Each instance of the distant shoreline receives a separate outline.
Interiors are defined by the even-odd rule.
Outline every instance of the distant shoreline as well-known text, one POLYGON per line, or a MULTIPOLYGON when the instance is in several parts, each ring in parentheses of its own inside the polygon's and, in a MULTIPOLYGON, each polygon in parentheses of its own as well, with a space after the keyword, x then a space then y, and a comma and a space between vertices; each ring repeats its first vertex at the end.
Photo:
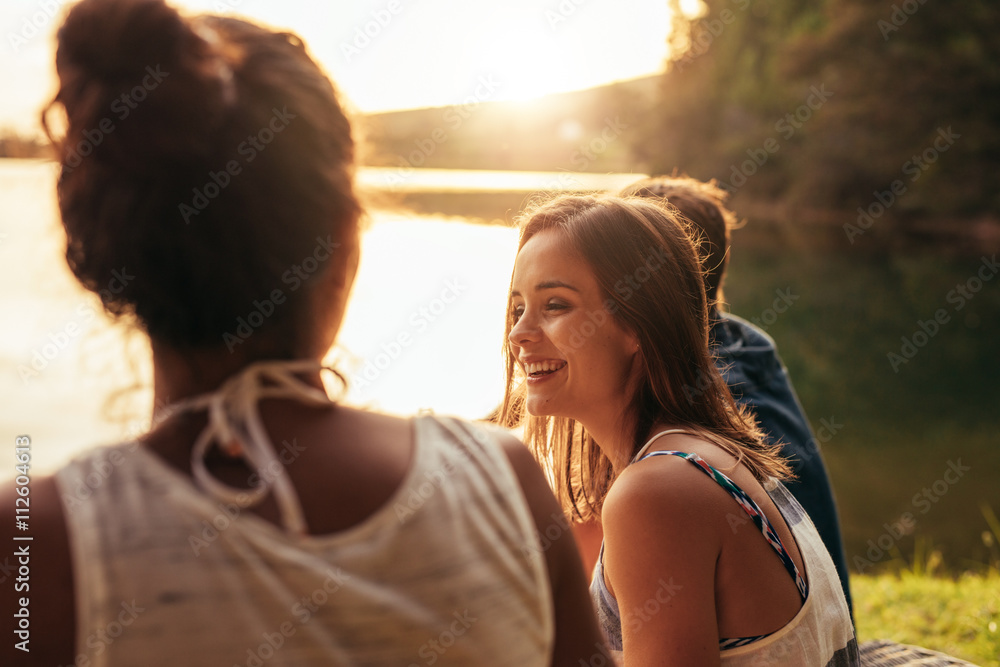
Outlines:
MULTIPOLYGON (((557 193, 587 193, 615 191, 646 176, 642 174, 565 171, 539 171, 358 166, 358 186, 372 209, 465 217, 479 223, 508 226, 513 225, 517 215, 533 201, 557 193)), ((831 210, 791 206, 780 202, 750 199, 746 194, 737 194, 732 201, 733 207, 748 224, 736 232, 742 245, 766 247, 778 240, 784 245, 834 250, 883 252, 888 250, 926 247, 960 256, 988 252, 1000 245, 1000 221, 986 216, 966 219, 924 219, 910 222, 904 234, 894 220, 886 216, 855 244, 850 243, 844 227, 856 224, 857 210, 831 210)), ((49 157, 12 158, 0 158, 0 167, 9 168, 19 164, 56 163, 49 157)))

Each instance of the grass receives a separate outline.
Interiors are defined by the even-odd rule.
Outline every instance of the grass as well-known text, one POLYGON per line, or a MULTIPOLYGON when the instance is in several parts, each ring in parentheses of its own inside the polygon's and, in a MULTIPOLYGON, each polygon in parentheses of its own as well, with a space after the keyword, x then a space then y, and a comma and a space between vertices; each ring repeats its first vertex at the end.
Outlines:
POLYGON ((908 572, 853 576, 851 582, 859 640, 887 639, 901 643, 917 645, 958 657, 983 667, 1000 667, 1000 571, 993 569, 984 573, 967 572, 955 578, 908 572))

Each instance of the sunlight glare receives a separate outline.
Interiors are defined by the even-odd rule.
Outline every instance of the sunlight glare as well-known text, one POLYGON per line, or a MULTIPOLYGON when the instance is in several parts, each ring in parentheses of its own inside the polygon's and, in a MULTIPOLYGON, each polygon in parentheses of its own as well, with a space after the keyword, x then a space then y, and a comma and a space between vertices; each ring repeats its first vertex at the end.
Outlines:
MULTIPOLYGON (((670 0, 508 0, 502 4, 441 0, 395 3, 379 0, 318 4, 300 0, 271 3, 260 0, 170 0, 188 13, 210 12, 241 16, 298 33, 350 102, 361 113, 464 103, 475 90, 486 93, 480 101, 529 100, 548 94, 577 90, 661 72, 666 60, 670 0), (482 85, 491 76, 501 85, 482 85)), ((57 21, 51 20, 42 33, 17 51, 0 49, 0 87, 9 93, 0 99, 0 124, 37 132, 37 112, 55 89, 52 43, 57 21)), ((38 0, 7 0, 0 8, 0 26, 15 29, 35 10, 38 0)), ((700 0, 680 0, 685 9, 700 6, 700 0)))
POLYGON ((707 13, 708 8, 702 0, 680 0, 680 10, 683 15, 689 18, 693 18, 701 16, 707 13))
POLYGON ((484 33, 472 33, 466 37, 466 53, 478 54, 485 70, 494 74, 501 84, 497 99, 524 101, 535 99, 553 91, 553 74, 561 68, 565 62, 567 54, 561 51, 550 33, 539 19, 539 12, 512 6, 488 7, 479 23, 485 28, 484 33))

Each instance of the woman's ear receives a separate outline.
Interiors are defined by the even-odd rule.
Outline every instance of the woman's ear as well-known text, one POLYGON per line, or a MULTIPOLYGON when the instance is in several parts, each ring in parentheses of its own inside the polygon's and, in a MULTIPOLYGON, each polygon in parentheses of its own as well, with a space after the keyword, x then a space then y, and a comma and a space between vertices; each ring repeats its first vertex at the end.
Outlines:
POLYGON ((634 331, 626 330, 626 341, 628 348, 632 353, 634 355, 641 354, 641 344, 638 335, 634 331))
POLYGON ((631 352, 631 368, 630 372, 629 383, 633 390, 637 390, 645 373, 644 369, 646 361, 638 335, 632 332, 628 332, 628 337, 626 341, 628 348, 631 352))
POLYGON ((344 235, 334 247, 329 260, 332 264, 323 276, 324 284, 318 285, 313 294, 313 312, 317 314, 316 320, 317 326, 318 346, 320 355, 326 354, 335 341, 340 330, 360 264, 360 232, 352 232, 344 235))
POLYGON ((359 269, 361 251, 360 234, 352 234, 348 240, 347 245, 346 270, 343 279, 343 286, 349 296, 351 291, 359 269))

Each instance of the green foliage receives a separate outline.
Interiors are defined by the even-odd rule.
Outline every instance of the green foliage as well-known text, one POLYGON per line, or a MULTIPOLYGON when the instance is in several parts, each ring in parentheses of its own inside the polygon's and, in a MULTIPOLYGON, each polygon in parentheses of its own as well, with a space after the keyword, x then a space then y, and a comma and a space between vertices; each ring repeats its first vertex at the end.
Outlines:
POLYGON ((868 206, 897 179, 906 190, 886 215, 905 230, 922 217, 967 223, 976 217, 1000 214, 1000 190, 994 186, 1000 159, 1000 47, 1000 5, 980 0, 871 2, 867 0, 829 0, 819 3, 796 0, 706 0, 707 13, 675 28, 674 44, 681 47, 663 78, 660 129, 652 141, 638 140, 633 150, 657 172, 668 173, 677 167, 699 178, 717 178, 739 192, 736 202, 775 200, 845 212, 868 206), (764 164, 746 163, 767 139, 777 142, 764 164), (939 131, 951 128, 959 137, 945 150, 934 150, 939 131), (831 94, 821 105, 809 94, 823 88, 831 94), (744 186, 735 175, 746 164, 744 186))
POLYGON ((1000 329, 1000 276, 995 277, 959 309, 946 298, 958 283, 965 283, 982 266, 979 257, 945 259, 931 251, 893 258, 876 255, 823 253, 811 244, 796 248, 780 227, 765 227, 753 220, 735 234, 726 293, 733 313, 763 323, 774 338, 804 407, 815 429, 823 418, 843 426, 821 445, 838 503, 848 563, 852 573, 872 574, 886 567, 895 555, 885 545, 897 549, 900 557, 911 560, 918 538, 932 541, 944 560, 938 570, 956 572, 997 557, 1000 534, 987 544, 982 533, 992 530, 980 504, 1000 510, 1000 488, 995 481, 1000 462, 995 423, 996 379, 1000 374, 995 332, 1000 329), (887 354, 901 351, 903 337, 910 339, 941 308, 951 318, 895 373, 887 354), (952 460, 972 468, 931 502, 921 494, 944 476, 952 460), (767 315, 778 289, 788 289, 800 298, 774 319, 767 315), (914 523, 899 538, 882 536, 906 513, 913 515, 914 523))
POLYGON ((366 165, 397 167, 403 175, 408 169, 421 167, 520 170, 580 171, 584 172, 635 171, 636 167, 630 146, 637 137, 656 132, 654 109, 658 81, 656 77, 646 77, 587 90, 548 96, 535 101, 517 102, 479 100, 471 96, 467 103, 448 107, 420 109, 369 115, 364 120, 367 147, 363 160, 366 165))

